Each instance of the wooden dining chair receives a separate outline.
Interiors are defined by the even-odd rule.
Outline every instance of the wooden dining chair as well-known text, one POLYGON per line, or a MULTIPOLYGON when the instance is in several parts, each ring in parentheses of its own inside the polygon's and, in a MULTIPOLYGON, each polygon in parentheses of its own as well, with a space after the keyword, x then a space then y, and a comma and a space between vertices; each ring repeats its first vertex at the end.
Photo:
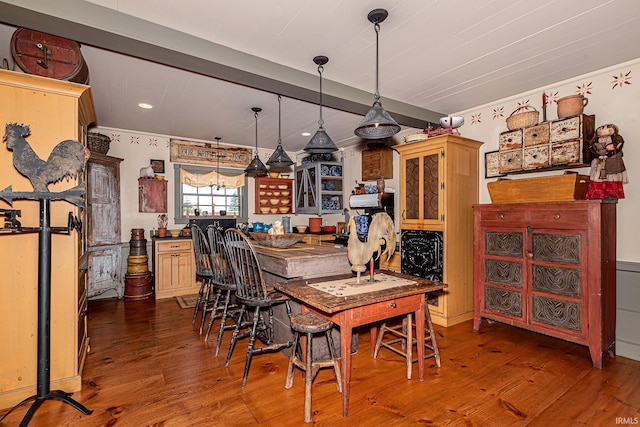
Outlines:
POLYGON ((202 334, 204 328, 206 315, 210 309, 209 305, 215 302, 215 295, 212 300, 211 288, 214 275, 212 267, 211 250, 207 237, 201 228, 195 224, 191 224, 191 233, 194 250, 196 269, 196 279, 201 281, 191 323, 195 323, 199 312, 202 313, 200 322, 199 333, 202 334))
POLYGON ((240 306, 238 317, 234 330, 225 365, 228 366, 238 339, 249 337, 242 387, 245 387, 250 366, 253 355, 268 352, 281 350, 292 346, 292 342, 274 343, 273 318, 273 306, 285 303, 288 316, 291 318, 291 311, 288 297, 265 284, 253 244, 242 232, 236 229, 227 229, 224 235, 228 260, 231 265, 236 285, 236 298, 240 306), (248 314, 253 309, 253 314, 248 321, 244 321, 245 313, 248 314), (264 345, 260 347, 254 346, 258 338, 264 345))
POLYGON ((207 341, 214 323, 216 319, 220 319, 220 326, 217 339, 215 354, 216 358, 218 356, 224 332, 233 329, 235 324, 227 321, 235 319, 240 309, 237 305, 231 302, 237 288, 232 269, 228 261, 222 229, 213 225, 208 225, 207 230, 208 241, 211 249, 211 256, 213 276, 212 285, 216 292, 216 296, 214 300, 205 337, 205 341, 207 341))

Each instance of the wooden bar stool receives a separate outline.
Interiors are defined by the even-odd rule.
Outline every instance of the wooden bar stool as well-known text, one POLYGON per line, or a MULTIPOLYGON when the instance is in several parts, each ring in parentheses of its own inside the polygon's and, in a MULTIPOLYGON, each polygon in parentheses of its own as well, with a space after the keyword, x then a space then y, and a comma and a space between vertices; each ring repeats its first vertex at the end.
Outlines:
MULTIPOLYGON (((411 379, 412 373, 412 364, 418 360, 412 357, 412 346, 418 342, 413 336, 412 313, 408 313, 403 319, 401 325, 390 327, 385 321, 380 328, 374 352, 374 358, 377 358, 380 348, 384 347, 406 358, 407 372, 407 379, 411 379), (394 335, 392 339, 384 341, 385 332, 394 335)), ((424 359, 434 357, 437 367, 441 366, 439 351, 429 311, 427 307, 426 311, 425 340, 424 344, 426 350, 424 355, 424 359)))
POLYGON ((342 392, 340 367, 331 332, 334 323, 312 312, 302 312, 296 314, 291 317, 291 327, 294 332, 293 348, 291 353, 285 387, 286 389, 290 389, 293 385, 294 373, 294 368, 298 366, 305 374, 305 389, 304 422, 312 422, 312 411, 311 407, 312 397, 312 383, 319 370, 326 367, 333 367, 338 392, 342 392), (322 332, 325 333, 328 343, 328 347, 330 355, 330 360, 318 361, 314 361, 312 355, 312 335, 322 332), (300 343, 300 334, 306 334, 306 362, 302 357, 302 353, 300 343))

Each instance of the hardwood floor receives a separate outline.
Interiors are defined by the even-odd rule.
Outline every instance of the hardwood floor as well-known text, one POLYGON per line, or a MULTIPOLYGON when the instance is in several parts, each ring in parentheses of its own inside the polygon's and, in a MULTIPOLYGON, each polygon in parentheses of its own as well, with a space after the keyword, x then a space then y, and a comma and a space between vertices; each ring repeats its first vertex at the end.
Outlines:
MULTIPOLYGON (((474 332, 470 321, 448 328, 436 327, 443 365, 436 369, 432 358, 426 361, 425 382, 418 382, 415 368, 413 380, 405 380, 405 364, 399 355, 383 349, 377 361, 369 355, 369 334, 360 333, 359 351, 353 358, 350 415, 342 419, 340 396, 336 389, 331 370, 321 370, 313 385, 313 423, 325 426, 402 426, 406 425, 469 426, 600 426, 638 423, 640 415, 640 362, 619 356, 603 370, 593 369, 587 348, 498 323, 483 323, 480 332, 474 332)), ((213 355, 213 344, 204 344, 191 322, 192 309, 180 309, 174 299, 156 301, 95 300, 89 303, 91 349, 83 374, 83 389, 72 397, 95 411, 87 417, 70 406, 57 401, 45 401, 30 423, 31 427, 48 426, 298 426, 303 425, 304 382, 298 370, 292 389, 284 390, 288 359, 279 353, 254 356, 246 388, 241 388, 247 341, 240 342, 227 369, 224 365, 230 333, 225 336, 224 348, 217 359, 213 355)), ((27 409, 19 408, 8 416, 0 426, 17 426, 27 409)))

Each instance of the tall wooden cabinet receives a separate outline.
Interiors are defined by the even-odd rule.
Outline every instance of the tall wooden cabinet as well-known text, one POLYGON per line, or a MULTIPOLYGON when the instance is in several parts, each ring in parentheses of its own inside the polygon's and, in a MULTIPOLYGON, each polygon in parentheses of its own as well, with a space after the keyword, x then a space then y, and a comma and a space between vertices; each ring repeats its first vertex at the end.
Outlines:
POLYGON ((429 296, 428 301, 433 322, 443 326, 449 326, 473 318, 473 214, 472 205, 478 202, 479 162, 479 148, 484 143, 456 135, 448 134, 412 143, 393 146, 400 154, 400 192, 401 272, 446 283, 449 287, 442 292, 429 296))
POLYGON ((87 186, 86 198, 87 202, 86 219, 88 267, 88 297, 97 296, 109 290, 115 290, 118 298, 122 297, 124 293, 124 287, 122 275, 120 187, 120 164, 123 159, 95 153, 91 153, 87 166, 86 182, 87 186))
POLYGON ((474 329, 478 330, 483 317, 588 346, 594 366, 602 368, 608 357, 615 356, 616 302, 616 201, 591 200, 583 201, 475 205, 475 302, 474 329))
MULTIPOLYGON (((2 347, 0 354, 0 408, 7 408, 36 393, 37 365, 37 325, 38 233, 17 234, 0 232, 0 326, 0 340, 2 347)), ((91 92, 88 86, 0 69, 0 98, 4 104, 0 111, 0 122, 3 134, 5 125, 12 122, 23 123, 30 126, 31 135, 25 139, 41 158, 46 159, 54 146, 67 138, 85 142, 87 125, 96 120, 91 92)), ((51 354, 50 377, 55 388, 71 392, 81 390, 81 374, 88 347, 86 316, 87 298, 85 274, 79 269, 79 261, 86 249, 84 238, 74 231, 69 234, 53 234, 51 240, 52 249, 51 270, 51 354)), ((13 191, 33 191, 30 182, 13 167, 13 153, 2 143, 0 149, 0 188, 12 187, 13 191)), ((39 227, 39 205, 37 201, 17 200, 11 206, 0 200, 0 207, 21 210, 20 222, 23 226, 39 227)), ((82 215, 80 209, 64 201, 51 201, 51 226, 67 226, 69 212, 78 217, 82 215)), ((72 179, 49 185, 50 191, 60 191, 76 186, 79 181, 72 179)))

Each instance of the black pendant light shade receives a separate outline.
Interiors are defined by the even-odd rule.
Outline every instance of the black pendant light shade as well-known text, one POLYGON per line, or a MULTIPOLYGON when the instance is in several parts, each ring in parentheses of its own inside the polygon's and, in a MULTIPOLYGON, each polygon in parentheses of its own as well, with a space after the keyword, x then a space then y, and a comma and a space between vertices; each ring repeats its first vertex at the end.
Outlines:
POLYGON ((331 153, 337 151, 337 147, 323 128, 322 107, 322 76, 323 66, 330 60, 325 56, 317 56, 313 58, 314 63, 318 66, 318 71, 320 78, 320 118, 318 122, 319 128, 305 147, 303 151, 313 154, 318 154, 331 153))
POLYGON ((368 14, 368 20, 373 23, 376 34, 376 88, 373 105, 354 132, 358 136, 364 139, 382 139, 390 137, 394 135, 400 131, 400 127, 396 121, 384 110, 379 100, 380 98, 378 84, 378 36, 380 28, 379 24, 387 18, 388 12, 384 9, 375 9, 368 14))
POLYGON ((286 167, 290 166, 294 163, 284 150, 282 146, 281 135, 281 97, 282 96, 278 95, 278 100, 279 110, 278 115, 279 121, 279 125, 278 144, 276 150, 272 154, 266 164, 273 167, 286 167))
POLYGON ((244 171, 246 175, 253 176, 265 176, 269 173, 266 167, 262 162, 259 157, 258 150, 258 130, 257 126, 258 122, 258 113, 263 110, 258 107, 251 107, 254 114, 256 124, 255 153, 254 157, 250 163, 244 171))

